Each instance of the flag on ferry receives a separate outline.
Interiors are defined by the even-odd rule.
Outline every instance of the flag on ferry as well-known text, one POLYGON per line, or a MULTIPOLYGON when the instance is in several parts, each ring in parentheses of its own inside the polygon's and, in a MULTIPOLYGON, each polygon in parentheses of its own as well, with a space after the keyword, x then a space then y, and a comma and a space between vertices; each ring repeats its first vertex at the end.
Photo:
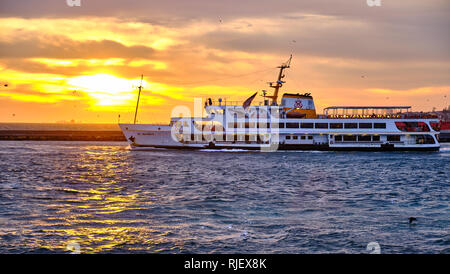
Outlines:
POLYGON ((252 96, 245 100, 243 104, 243 108, 246 109, 250 106, 252 101, 255 97, 257 95, 257 91, 256 93, 252 95, 252 96))

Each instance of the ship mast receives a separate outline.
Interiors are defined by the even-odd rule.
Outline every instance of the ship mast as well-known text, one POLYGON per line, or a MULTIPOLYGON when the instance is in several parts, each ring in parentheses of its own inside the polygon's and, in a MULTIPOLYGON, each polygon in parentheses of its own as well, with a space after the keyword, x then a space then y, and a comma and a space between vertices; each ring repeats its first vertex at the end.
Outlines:
POLYGON ((142 87, 143 75, 141 75, 141 79, 140 84, 138 88, 139 90, 137 102, 135 113, 134 120, 134 124, 136 124, 137 115, 139 102, 141 91, 142 87))
POLYGON ((274 88, 274 94, 270 96, 266 96, 268 95, 264 96, 272 99, 272 104, 270 105, 277 105, 277 101, 279 90, 285 82, 281 80, 286 76, 283 73, 284 69, 289 68, 290 68, 290 64, 292 59, 292 55, 291 53, 290 57, 287 62, 282 64, 283 65, 276 67, 280 69, 277 81, 276 80, 276 85, 271 85, 274 83, 272 82, 269 83, 271 88, 274 88))

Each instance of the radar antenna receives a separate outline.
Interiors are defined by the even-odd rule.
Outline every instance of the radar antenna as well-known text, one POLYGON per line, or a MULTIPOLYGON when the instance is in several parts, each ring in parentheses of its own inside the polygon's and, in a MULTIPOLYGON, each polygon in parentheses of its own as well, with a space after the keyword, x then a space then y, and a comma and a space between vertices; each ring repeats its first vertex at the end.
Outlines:
POLYGON ((279 90, 285 82, 281 80, 286 76, 283 73, 284 69, 289 68, 290 68, 290 66, 292 58, 292 53, 286 63, 284 63, 280 66, 276 67, 279 68, 281 68, 280 69, 277 81, 274 83, 277 85, 273 85, 273 81, 272 83, 271 81, 269 86, 272 88, 274 88, 274 94, 270 96, 266 95, 265 97, 273 99, 272 100, 272 104, 270 105, 277 105, 277 101, 279 90))

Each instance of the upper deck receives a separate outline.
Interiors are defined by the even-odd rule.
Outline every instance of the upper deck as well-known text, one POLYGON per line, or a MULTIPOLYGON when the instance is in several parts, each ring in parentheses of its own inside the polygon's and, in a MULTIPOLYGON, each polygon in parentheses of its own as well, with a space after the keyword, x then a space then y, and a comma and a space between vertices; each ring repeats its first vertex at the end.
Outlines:
MULTIPOLYGON (((324 109, 324 114, 318 114, 316 119, 415 119, 438 119, 437 115, 432 113, 414 112, 410 112, 411 106, 332 106, 324 109)), ((244 110, 242 106, 242 102, 236 101, 219 101, 218 105, 214 100, 210 100, 211 105, 205 103, 205 108, 208 114, 221 115, 226 115, 227 111, 232 112, 240 111, 242 113, 258 112, 266 109, 265 113, 277 113, 277 117, 281 119, 306 119, 306 117, 290 117, 284 113, 286 109, 284 105, 271 106, 265 105, 261 102, 250 106, 249 108, 244 110), (275 109, 275 112, 267 110, 269 109, 275 109)))
POLYGON ((411 106, 332 106, 324 109, 324 115, 320 118, 329 118, 352 119, 432 119, 439 118, 435 114, 411 112, 411 106))

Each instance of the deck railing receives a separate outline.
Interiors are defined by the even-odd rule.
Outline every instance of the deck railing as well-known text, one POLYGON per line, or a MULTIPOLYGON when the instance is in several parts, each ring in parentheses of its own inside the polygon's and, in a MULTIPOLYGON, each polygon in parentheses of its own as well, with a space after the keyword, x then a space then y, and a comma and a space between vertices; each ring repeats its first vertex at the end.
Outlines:
POLYGON ((393 114, 389 115, 389 114, 385 115, 377 114, 374 114, 370 115, 320 115, 323 116, 319 118, 334 119, 435 119, 439 117, 437 115, 429 114, 423 114, 419 115, 413 114, 393 114))

